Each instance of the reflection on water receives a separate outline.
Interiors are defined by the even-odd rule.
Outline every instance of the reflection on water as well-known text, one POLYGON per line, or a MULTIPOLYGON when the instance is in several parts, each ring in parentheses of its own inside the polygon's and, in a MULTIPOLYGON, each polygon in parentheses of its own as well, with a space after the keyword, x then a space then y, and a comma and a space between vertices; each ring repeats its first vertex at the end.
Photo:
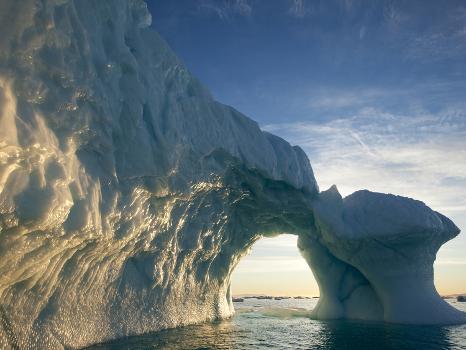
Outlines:
POLYGON ((427 350, 432 349, 456 349, 449 340, 449 330, 441 327, 425 327, 390 325, 350 322, 325 322, 319 333, 323 336, 323 342, 319 348, 328 349, 422 349, 427 350))
POLYGON ((89 348, 95 350, 120 349, 162 349, 166 350, 195 349, 236 349, 235 339, 241 332, 232 322, 228 321, 197 325, 162 331, 155 333, 136 337, 132 337, 107 344, 89 348))
MULTIPOLYGON (((230 320, 175 329, 125 339, 89 348, 94 350, 147 349, 162 349, 166 350, 183 349, 320 349, 324 350, 343 349, 359 349, 382 350, 386 349, 461 350, 466 349, 466 325, 444 327, 432 326, 408 326, 379 323, 348 321, 317 321, 309 319, 309 312, 314 306, 317 300, 264 300, 248 299, 243 303, 235 304, 238 313, 230 320)), ((453 304, 466 312, 466 304, 453 304)))

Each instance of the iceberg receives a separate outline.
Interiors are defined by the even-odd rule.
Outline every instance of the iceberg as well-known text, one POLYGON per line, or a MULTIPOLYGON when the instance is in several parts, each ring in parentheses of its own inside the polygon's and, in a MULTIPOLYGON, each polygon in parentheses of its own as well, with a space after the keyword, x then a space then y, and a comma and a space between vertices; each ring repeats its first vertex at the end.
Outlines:
POLYGON ((410 324, 445 324, 465 322, 465 314, 453 308, 438 295, 433 282, 433 265, 438 250, 442 244, 456 236, 460 231, 448 218, 430 209, 422 202, 408 198, 366 191, 358 191, 343 199, 334 185, 328 190, 319 194, 317 199, 313 201, 315 225, 308 233, 299 235, 298 246, 313 271, 322 294, 316 307, 313 311, 313 316, 321 319, 350 318, 410 324))
POLYGON ((442 301, 434 288, 432 265, 439 246, 460 232, 451 221, 415 200, 361 191, 343 199, 335 188, 320 192, 305 152, 276 136, 260 130, 258 124, 232 108, 218 103, 151 28, 151 17, 143 0, 5 0, 0 3, 0 265, 0 349, 76 348, 120 337, 229 317, 234 313, 229 279, 236 265, 258 238, 287 232, 299 235, 299 246, 320 285, 322 297, 313 315, 317 318, 359 318, 404 323, 465 323, 465 316, 442 301))

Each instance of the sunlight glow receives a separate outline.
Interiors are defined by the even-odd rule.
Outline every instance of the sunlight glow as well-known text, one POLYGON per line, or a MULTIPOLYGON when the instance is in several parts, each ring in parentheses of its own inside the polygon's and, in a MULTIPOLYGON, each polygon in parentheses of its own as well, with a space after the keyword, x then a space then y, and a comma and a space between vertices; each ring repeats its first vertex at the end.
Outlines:
POLYGON ((297 236, 288 234, 284 234, 277 237, 271 238, 263 238, 254 245, 250 254, 241 260, 234 272, 232 276, 232 291, 234 295, 246 295, 250 294, 259 295, 286 296, 319 296, 319 290, 311 270, 299 252, 297 245, 297 236))

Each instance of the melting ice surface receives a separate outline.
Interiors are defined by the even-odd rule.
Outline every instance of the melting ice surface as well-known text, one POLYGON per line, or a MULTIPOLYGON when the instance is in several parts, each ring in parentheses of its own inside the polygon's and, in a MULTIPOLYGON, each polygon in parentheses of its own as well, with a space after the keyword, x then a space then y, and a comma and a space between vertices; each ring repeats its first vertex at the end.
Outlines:
POLYGON ((273 135, 260 130, 256 123, 232 108, 214 101, 208 91, 192 76, 158 35, 148 28, 152 19, 143 0, 4 0, 0 2, 0 266, 0 348, 76 348, 116 338, 229 317, 234 313, 230 292, 230 276, 237 263, 258 238, 284 232, 299 235, 298 244, 319 285, 322 297, 310 315, 319 319, 353 319, 408 324, 450 324, 466 322, 466 315, 439 298, 433 283, 433 264, 438 248, 460 232, 449 219, 411 198, 359 191, 343 199, 335 187, 320 193, 307 157, 302 150, 273 135))

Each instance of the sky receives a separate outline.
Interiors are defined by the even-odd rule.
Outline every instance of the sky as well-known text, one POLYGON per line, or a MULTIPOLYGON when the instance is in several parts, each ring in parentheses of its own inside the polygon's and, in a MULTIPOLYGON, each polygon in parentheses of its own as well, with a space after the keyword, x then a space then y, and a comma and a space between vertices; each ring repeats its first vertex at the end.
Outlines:
MULTIPOLYGON (((466 231, 466 2, 453 0, 205 0, 149 0, 148 5, 153 17, 153 26, 164 38, 192 72, 209 88, 216 99, 235 108, 258 122, 261 127, 304 149, 312 164, 319 186, 323 191, 335 183, 344 196, 360 189, 403 195, 421 200, 434 209, 450 217, 462 231, 466 231)), ((296 237, 283 235, 276 238, 259 240, 250 255, 241 261, 233 276, 233 294, 259 293, 297 295, 318 295, 318 288, 296 246, 296 237)), ((466 232, 441 247, 435 265, 435 281, 440 294, 466 293, 466 232)))

